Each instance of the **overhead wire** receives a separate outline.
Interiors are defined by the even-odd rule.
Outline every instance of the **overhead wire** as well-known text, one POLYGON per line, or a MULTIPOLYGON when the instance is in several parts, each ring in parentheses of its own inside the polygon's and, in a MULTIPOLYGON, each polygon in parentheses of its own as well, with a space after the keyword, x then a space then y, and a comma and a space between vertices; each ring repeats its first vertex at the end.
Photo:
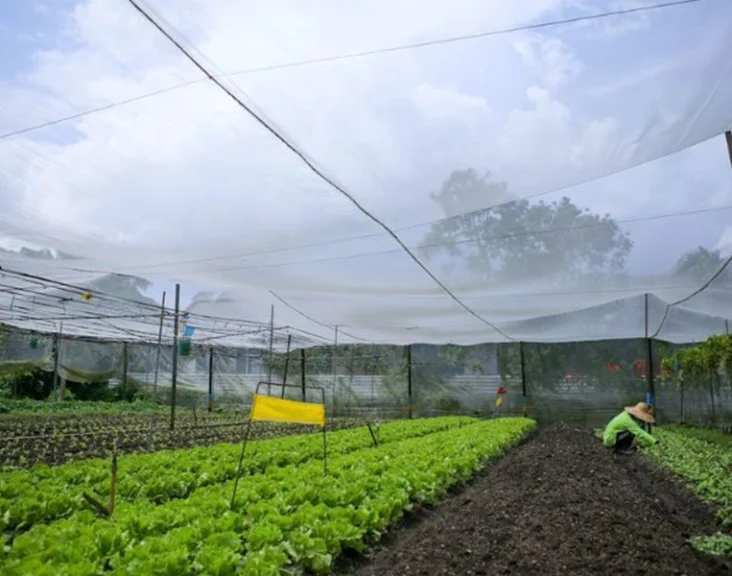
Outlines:
MULTIPOLYGON (((219 79, 240 75, 256 74, 272 71, 336 62, 416 49, 515 33, 622 16, 694 4, 712 0, 676 0, 650 5, 632 7, 603 12, 553 20, 532 24, 527 24, 475 33, 453 36, 362 51, 245 69, 222 74, 215 76, 219 79)), ((208 77, 181 83, 70 115, 0 134, 0 140, 9 138, 74 120, 177 90, 208 81, 208 77)))
MULTIPOLYGON (((77 320, 85 320, 85 331, 91 333, 95 332, 93 325, 95 321, 105 325, 108 329, 104 332, 97 330, 97 334, 103 334, 106 341, 110 338, 110 329, 113 334, 120 333, 150 342, 158 325, 160 311, 156 309, 152 314, 120 314, 120 306, 106 307, 113 312, 109 314, 99 313, 100 305, 98 301, 93 310, 82 312, 77 306, 72 313, 66 313, 65 303, 72 301, 65 296, 65 291, 77 292, 83 287, 64 284, 54 280, 31 275, 26 278, 20 272, 1 270, 0 275, 23 278, 36 288, 25 286, 10 286, 0 283, 0 289, 21 295, 30 294, 33 299, 25 307, 22 302, 17 302, 7 312, 6 321, 14 322, 16 326, 20 323, 31 322, 51 323, 58 320, 66 322, 65 330, 74 329, 70 322, 77 320), (151 329, 147 332, 110 323, 109 320, 136 319, 141 324, 148 324, 151 329), (53 316, 51 312, 43 316, 33 316, 43 309, 50 310, 64 310, 64 315, 53 316), (48 294, 49 289, 60 290, 62 294, 48 294), (40 302, 36 297, 46 299, 40 302)), ((238 328, 226 329, 202 325, 197 342, 213 339, 224 339, 245 334, 238 328)), ((246 333, 268 333, 271 328, 268 324, 222 317, 207 317, 215 321, 231 323, 241 326, 246 325, 250 327, 246 333), (251 326, 257 326, 256 330, 251 330, 251 326)), ((275 332, 292 331, 300 332, 323 341, 328 341, 321 336, 287 326, 288 327, 275 327, 275 332)), ((202 315, 183 312, 190 319, 197 320, 207 318, 202 315)), ((96 299, 104 299, 105 294, 101 293, 96 299)), ((140 304, 134 301, 127 301, 127 304, 140 304)), ((83 302, 78 302, 79 306, 83 306, 83 302)))
MULTIPOLYGON (((698 215, 732 210, 732 204, 713 207, 684 210, 650 215, 616 219, 608 221, 602 219, 596 222, 558 227, 519 231, 503 234, 490 234, 474 239, 447 240, 440 242, 423 243, 411 246, 412 249, 427 249, 474 244, 487 241, 505 240, 579 231, 602 227, 611 224, 632 224, 681 217, 698 215)), ((284 248, 259 251, 227 256, 221 256, 174 262, 143 265, 123 269, 131 273, 138 273, 142 270, 171 266, 178 266, 186 264, 196 264, 238 258, 248 258, 329 245, 367 238, 379 237, 379 233, 284 248)), ((400 248, 371 251, 350 254, 274 263, 210 268, 196 268, 181 272, 188 273, 201 271, 209 273, 242 270, 255 270, 360 258, 398 253, 400 248)), ((74 271, 88 273, 112 273, 88 268, 72 267, 74 271)))
POLYGON ((279 131, 267 122, 228 88, 210 74, 208 70, 183 46, 148 13, 141 6, 136 0, 127 1, 152 25, 172 43, 202 72, 266 130, 302 161, 308 168, 328 185, 347 199, 365 216, 383 229, 404 251, 450 298, 469 314, 492 329, 505 338, 512 339, 494 324, 481 316, 462 302, 409 248, 399 236, 385 223, 363 206, 352 194, 317 167, 302 151, 291 142, 279 131))
MULTIPOLYGON (((685 303, 707 290, 726 270, 732 261, 732 255, 730 255, 720 266, 710 278, 697 289, 685 297, 666 305, 663 315, 658 327, 651 338, 656 338, 660 334, 672 308, 685 303)), ((732 131, 725 131, 726 144, 728 151, 730 166, 732 169, 732 131)))
MULTIPOLYGON (((674 2, 670 2, 658 5, 642 7, 627 10, 619 11, 617 12, 624 13, 628 13, 635 12, 663 7, 668 7, 674 5, 689 4, 698 2, 701 0, 685 0, 687 1, 674 2)), ((338 59, 344 59, 350 57, 358 57, 369 54, 365 53, 360 55, 347 55, 338 59)), ((302 62, 300 63, 293 63, 291 66, 307 65, 307 62, 302 62)), ((603 15, 594 15, 594 17, 602 17, 606 15, 612 15, 610 13, 603 15)), ((559 22, 554 22, 552 23, 546 23, 542 25, 554 25, 559 22)), ((212 78, 207 78, 193 82, 207 81, 212 78)), ((397 47, 393 49, 388 49, 385 51, 392 51, 400 48, 397 47)), ((421 47, 421 45, 413 45, 412 48, 421 47)), ((444 41, 436 41, 432 43, 444 43, 444 41)), ((510 31, 498 32, 494 33, 506 33, 510 31)), ((588 19, 588 17, 577 18, 580 19, 588 19)), ((563 23, 571 22, 573 20, 568 20, 563 23)), ((238 73, 244 73, 247 71, 241 71, 238 73)), ((309 62, 312 63, 319 63, 317 62, 309 62)), ((397 249, 392 252, 398 251, 397 249)))
MULTIPOLYGON (((329 329, 335 330, 337 326, 324 323, 316 319, 293 305, 281 296, 270 289, 269 293, 286 306, 298 314, 310 321, 316 324, 329 329)), ((339 326, 339 333, 358 341, 367 342, 368 340, 354 335, 351 333, 343 331, 339 326)))

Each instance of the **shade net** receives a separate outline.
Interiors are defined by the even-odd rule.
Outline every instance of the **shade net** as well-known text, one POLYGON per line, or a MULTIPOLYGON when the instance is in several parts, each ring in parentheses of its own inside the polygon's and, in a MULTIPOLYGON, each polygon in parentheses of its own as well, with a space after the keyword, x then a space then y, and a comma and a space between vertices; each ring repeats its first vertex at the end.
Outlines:
MULTIPOLYGON (((379 6, 357 1, 337 15, 324 4, 273 9, 238 3, 157 0, 138 3, 224 86, 215 85, 129 3, 93 0, 62 6, 44 22, 46 35, 67 34, 74 42, 30 47, 31 58, 2 73, 0 123, 0 323, 45 333, 154 344, 159 339, 160 300, 157 288, 179 282, 189 291, 182 304, 192 345, 266 349, 273 304, 279 333, 300 336, 293 348, 331 343, 338 326, 340 343, 464 345, 653 338, 677 343, 694 342, 725 329, 732 278, 727 268, 732 182, 724 133, 732 127, 731 4, 721 0, 702 0, 664 4, 540 0, 509 6, 504 2, 413 3, 403 0, 379 6)), ((171 293, 169 288, 163 339, 172 338, 171 293)), ((334 373, 348 372, 348 359, 337 359, 334 373)), ((117 369, 107 364, 92 367, 100 373, 117 369)), ((17 34, 36 32, 31 20, 17 34)), ((358 381, 359 398, 369 387, 358 381)), ((285 351, 285 337, 274 348, 285 351)))
MULTIPOLYGON (((527 414, 543 423, 563 422, 599 428, 625 407, 649 399, 649 375, 653 374, 654 401, 660 422, 732 427, 732 390, 726 373, 694 377, 664 374, 660 361, 683 346, 653 340, 651 366, 647 339, 557 343, 515 343, 468 346, 413 345, 406 347, 386 345, 339 345, 313 346, 282 351, 218 346, 178 345, 177 368, 173 390, 173 347, 164 341, 159 345, 130 342, 94 341, 60 335, 48 336, 6 328, 0 334, 0 376, 42 371, 55 376, 52 388, 38 389, 37 398, 49 400, 50 415, 60 400, 83 399, 98 390, 95 398, 117 396, 155 401, 164 412, 176 399, 178 426, 191 426, 235 440, 248 416, 254 393, 313 403, 325 402, 328 419, 338 426, 393 419, 447 415, 490 417, 527 414)), ((166 428, 158 413, 135 419, 126 416, 123 421, 166 428)), ((110 405, 107 410, 127 414, 124 403, 110 405)), ((11 386, 0 397, 10 398, 17 392, 11 386)), ((105 439, 111 451, 114 437, 105 439)))

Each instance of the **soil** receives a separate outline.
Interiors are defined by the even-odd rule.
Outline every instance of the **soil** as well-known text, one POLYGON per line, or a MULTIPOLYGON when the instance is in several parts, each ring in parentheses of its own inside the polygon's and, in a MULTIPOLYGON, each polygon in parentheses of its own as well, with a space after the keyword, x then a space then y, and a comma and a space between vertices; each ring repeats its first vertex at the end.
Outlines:
MULTIPOLYGON (((7 418, 0 420, 0 470, 11 468, 26 468, 38 463, 57 465, 72 461, 94 458, 110 458, 115 447, 119 454, 148 453, 157 451, 240 442, 244 436, 247 420, 238 420, 211 418, 200 418, 196 421, 189 417, 177 418, 175 430, 169 430, 169 420, 166 414, 125 416, 111 415, 98 415, 52 418, 31 417, 17 418, 7 418)), ((250 439, 265 439, 296 434, 314 433, 314 429, 308 426, 259 422, 253 422, 251 430, 250 439)), ((336 430, 364 424, 360 420, 339 418, 329 420, 329 430, 336 430)))
POLYGON ((713 533, 719 529, 713 510, 694 497, 673 477, 640 454, 621 456, 611 454, 587 431, 562 427, 543 429, 536 436, 493 465, 463 491, 436 508, 421 511, 419 520, 410 522, 382 542, 383 547, 346 571, 355 576, 388 576, 433 575, 437 576, 520 575, 564 576, 573 575, 685 575, 692 576, 732 574, 732 562, 696 552, 687 542, 688 536, 713 533))

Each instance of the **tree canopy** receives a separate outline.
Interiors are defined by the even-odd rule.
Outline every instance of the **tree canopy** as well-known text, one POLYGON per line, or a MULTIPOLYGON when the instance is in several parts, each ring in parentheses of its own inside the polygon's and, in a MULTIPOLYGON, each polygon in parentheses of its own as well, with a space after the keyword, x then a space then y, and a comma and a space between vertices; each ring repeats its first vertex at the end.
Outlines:
POLYGON ((441 206, 446 218, 432 225, 420 247, 423 255, 429 259, 443 252, 454 258, 462 257, 471 269, 492 278, 499 277, 505 280, 522 280, 538 276, 564 276, 623 270, 625 260, 633 245, 630 238, 608 214, 600 215, 579 207, 566 197, 557 202, 548 203, 517 199, 508 202, 508 184, 491 179, 490 173, 480 177, 474 169, 453 171, 443 183, 439 192, 431 197, 441 206), (488 200, 495 207, 461 214, 461 207, 475 206, 477 197, 483 198, 482 205, 488 200))
POLYGON ((725 260, 719 250, 711 250, 701 246, 695 249, 686 253, 679 258, 674 268, 674 273, 678 276, 694 279, 702 280, 707 279, 716 273, 723 265, 725 260))

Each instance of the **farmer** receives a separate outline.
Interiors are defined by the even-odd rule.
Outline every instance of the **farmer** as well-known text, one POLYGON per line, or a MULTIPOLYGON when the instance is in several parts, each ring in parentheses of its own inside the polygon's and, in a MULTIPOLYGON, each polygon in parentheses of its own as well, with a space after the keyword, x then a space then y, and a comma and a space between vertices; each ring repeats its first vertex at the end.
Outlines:
POLYGON ((646 402, 640 402, 634 406, 626 407, 623 412, 612 419, 605 430, 603 438, 604 445, 609 448, 613 448, 616 453, 626 454, 634 452, 637 444, 649 446, 659 442, 642 428, 642 423, 655 424, 655 420, 651 413, 651 408, 646 402))

